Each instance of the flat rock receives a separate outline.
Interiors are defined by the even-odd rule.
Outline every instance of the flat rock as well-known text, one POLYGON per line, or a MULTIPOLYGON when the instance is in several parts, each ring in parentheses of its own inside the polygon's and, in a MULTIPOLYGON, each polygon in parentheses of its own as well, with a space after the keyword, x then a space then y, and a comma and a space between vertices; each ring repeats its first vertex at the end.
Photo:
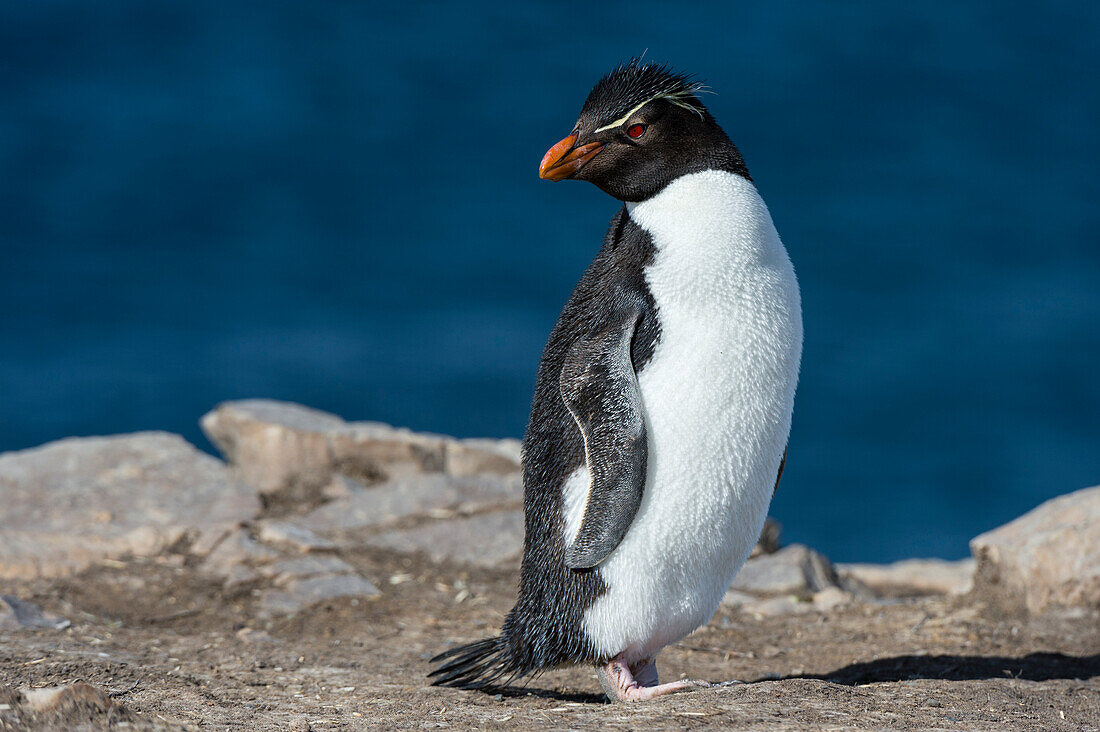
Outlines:
POLYGON ((225 591, 232 591, 259 578, 260 574, 257 570, 265 565, 275 562, 283 557, 281 553, 254 540, 244 528, 236 528, 225 536, 207 555, 205 559, 199 566, 199 571, 206 575, 222 579, 225 591))
POLYGON ((352 566, 338 557, 322 555, 298 557, 284 560, 263 566, 259 571, 261 575, 272 578, 275 586, 285 586, 297 580, 322 575, 351 574, 355 572, 352 566))
POLYGON ((57 630, 61 630, 69 627, 70 621, 55 615, 44 612, 35 604, 21 600, 11 595, 0 595, 0 631, 15 630, 31 628, 43 628, 57 630))
POLYGON ((790 615, 798 615, 813 612, 816 608, 813 602, 803 600, 792 595, 781 596, 759 599, 741 606, 742 612, 761 617, 778 617, 790 615))
POLYGON ((371 547, 409 553, 423 552, 436 562, 448 560, 488 567, 514 566, 522 554, 524 525, 522 510, 505 511, 434 522, 416 528, 390 531, 367 538, 364 543, 371 547))
POLYGON ((295 404, 266 400, 249 400, 224 403, 203 417, 201 427, 247 482, 265 495, 300 499, 320 496, 338 473, 369 484, 403 476, 433 473, 456 475, 516 472, 519 468, 518 442, 511 440, 457 440, 444 436, 418 433, 377 422, 347 422, 337 416, 295 404))
POLYGON ((259 539, 264 543, 304 553, 331 551, 336 550, 336 545, 327 539, 319 537, 312 531, 300 525, 286 521, 265 520, 258 523, 259 539))
POLYGON ((737 591, 766 594, 806 595, 837 585, 837 576, 830 562, 822 555, 804 545, 794 544, 783 548, 772 554, 765 554, 749 560, 734 579, 731 588, 737 591))
POLYGON ((261 510, 257 495, 220 461, 201 452, 176 435, 152 432, 118 436, 66 439, 36 448, 0 455, 0 565, 0 578, 25 578, 63 576, 83 569, 100 560, 157 554, 185 538, 195 538, 221 524, 252 519, 261 510))
POLYGON ((358 574, 340 574, 291 579, 279 588, 264 590, 260 596, 258 614, 262 617, 267 617, 297 613, 320 602, 345 597, 368 597, 380 594, 376 586, 368 580, 358 574))
POLYGON ((910 559, 887 564, 873 564, 853 563, 836 565, 837 574, 844 578, 853 578, 867 587, 879 591, 889 591, 906 590, 922 594, 962 594, 970 590, 976 564, 973 559, 953 561, 937 559, 910 559))
POLYGON ((408 517, 468 513, 496 507, 514 507, 522 504, 522 481, 518 472, 507 475, 452 476, 443 474, 401 478, 375 487, 357 491, 346 497, 335 500, 315 510, 299 521, 304 526, 318 532, 341 531, 387 525, 408 517))
POLYGON ((1100 611, 1100 485, 1054 498, 1007 524, 974 538, 969 544, 977 563, 973 592, 976 598, 994 603, 1009 611, 1023 611, 1035 615, 1051 611, 1100 611))

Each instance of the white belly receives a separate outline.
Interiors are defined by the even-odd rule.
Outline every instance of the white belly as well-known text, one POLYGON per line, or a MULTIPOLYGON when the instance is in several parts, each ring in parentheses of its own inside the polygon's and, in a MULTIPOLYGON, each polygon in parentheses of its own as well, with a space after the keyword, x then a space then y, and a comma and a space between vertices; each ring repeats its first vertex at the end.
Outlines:
MULTIPOLYGON (((681 177, 654 198, 630 208, 631 217, 651 234, 658 251, 645 275, 656 304, 662 332, 652 358, 638 377, 648 431, 648 474, 642 505, 622 542, 598 569, 608 589, 584 615, 585 631, 601 653, 610 657, 626 651, 628 661, 649 657, 664 646, 686 636, 712 616, 728 586, 748 556, 763 526, 789 430, 801 351, 802 334, 799 295, 794 272, 763 203, 752 184, 731 173, 708 171, 681 177)), ((582 468, 567 484, 566 532, 572 537, 579 523, 588 482, 587 470, 582 468)))

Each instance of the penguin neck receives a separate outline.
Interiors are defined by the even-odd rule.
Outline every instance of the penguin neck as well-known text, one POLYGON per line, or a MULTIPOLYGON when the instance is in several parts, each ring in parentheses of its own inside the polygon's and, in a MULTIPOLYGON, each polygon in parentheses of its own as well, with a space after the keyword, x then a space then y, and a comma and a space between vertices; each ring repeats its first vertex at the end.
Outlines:
MULTIPOLYGON (((753 184, 743 176, 731 171, 710 169, 683 175, 675 179, 658 193, 641 202, 625 204, 631 219, 651 235, 660 258, 673 258, 694 269, 720 266, 737 268, 744 265, 789 262, 767 209, 753 184)), ((720 270, 709 274, 724 276, 720 270)))

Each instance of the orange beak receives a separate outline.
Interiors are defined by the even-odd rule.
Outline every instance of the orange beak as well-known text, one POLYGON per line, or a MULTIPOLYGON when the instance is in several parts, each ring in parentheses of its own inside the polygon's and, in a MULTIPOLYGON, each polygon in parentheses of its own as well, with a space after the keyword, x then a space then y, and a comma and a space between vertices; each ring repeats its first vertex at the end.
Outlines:
POLYGON ((539 170, 539 177, 553 181, 560 181, 570 177, 578 171, 602 149, 604 143, 594 142, 574 148, 578 135, 572 134, 559 142, 549 149, 542 159, 539 170))

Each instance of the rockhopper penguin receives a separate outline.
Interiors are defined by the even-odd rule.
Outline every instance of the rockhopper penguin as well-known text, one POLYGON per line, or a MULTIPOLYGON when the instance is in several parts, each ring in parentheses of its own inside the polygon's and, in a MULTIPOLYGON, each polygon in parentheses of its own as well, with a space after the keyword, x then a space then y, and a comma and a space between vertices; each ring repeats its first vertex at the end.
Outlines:
POLYGON ((654 658, 662 648, 687 636, 710 618, 759 537, 785 458, 802 346, 800 297, 793 267, 739 152, 697 97, 702 85, 663 66, 632 60, 603 77, 590 92, 572 133, 547 151, 539 170, 541 178, 587 180, 625 204, 612 220, 603 245, 565 305, 543 352, 524 443, 525 539, 518 599, 497 636, 449 650, 434 658, 433 684, 478 689, 565 664, 591 663, 611 700, 640 700, 710 684, 687 680, 659 684, 654 658))

